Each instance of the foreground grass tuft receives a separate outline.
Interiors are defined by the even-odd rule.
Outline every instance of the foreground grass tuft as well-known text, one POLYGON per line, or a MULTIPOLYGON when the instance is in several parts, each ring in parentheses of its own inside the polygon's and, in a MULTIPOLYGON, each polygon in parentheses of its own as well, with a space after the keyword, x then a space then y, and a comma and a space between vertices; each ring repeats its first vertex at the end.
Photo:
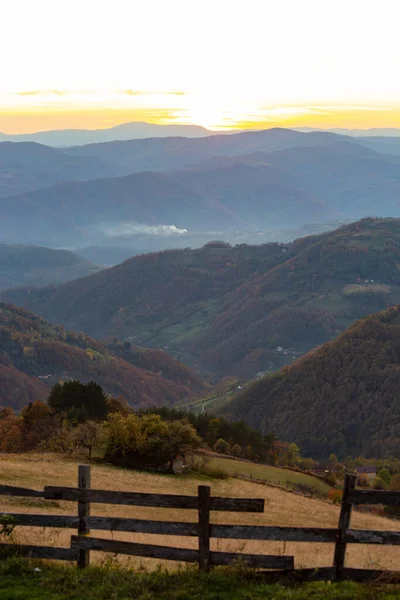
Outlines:
POLYGON ((130 571, 117 568, 90 568, 84 571, 78 571, 75 567, 52 565, 13 558, 0 563, 0 600, 158 600, 339 600, 389 600, 400 599, 400 586, 363 585, 352 583, 311 583, 294 586, 264 583, 260 575, 238 568, 217 569, 206 575, 192 569, 185 569, 172 573, 161 570, 151 573, 130 571))

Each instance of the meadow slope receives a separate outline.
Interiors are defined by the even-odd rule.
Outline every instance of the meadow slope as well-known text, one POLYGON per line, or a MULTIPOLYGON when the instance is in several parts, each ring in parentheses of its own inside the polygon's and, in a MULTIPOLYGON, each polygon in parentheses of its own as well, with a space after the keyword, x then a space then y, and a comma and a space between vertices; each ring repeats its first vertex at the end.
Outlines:
MULTIPOLYGON (((339 508, 323 501, 307 498, 262 485, 230 479, 223 481, 208 481, 214 495, 265 499, 265 510, 264 514, 212 513, 211 520, 216 523, 249 524, 291 526, 338 527, 339 508)), ((78 462, 53 455, 4 455, 0 456, 0 484, 30 487, 41 489, 45 485, 76 486, 77 480, 78 462)), ((207 483, 188 476, 166 476, 130 471, 107 466, 93 465, 92 470, 92 487, 99 489, 122 490, 156 493, 197 494, 197 485, 207 483)), ((294 554, 296 568, 333 565, 333 544, 322 544, 246 541, 212 540, 212 549, 254 553, 294 554)), ((397 569, 400 561, 400 548, 356 545, 348 550, 346 565, 351 567, 397 569)), ((160 520, 192 521, 198 519, 195 511, 100 505, 92 505, 92 514, 160 520)), ((63 514, 76 514, 76 505, 72 503, 0 496, 0 512, 15 512, 63 514)), ((15 533, 19 542, 67 546, 74 531, 62 530, 40 530, 32 528, 21 528, 15 533)), ((196 538, 134 534, 112 533, 114 539, 196 548, 196 538)), ((398 530, 398 522, 373 515, 354 512, 351 525, 358 529, 398 530)), ((127 565, 155 569, 161 564, 170 568, 176 568, 176 563, 151 559, 135 559, 119 558, 120 562, 127 565)), ((93 553, 93 563, 102 564, 106 559, 105 555, 93 553)), ((111 537, 108 532, 96 532, 96 536, 111 537)))

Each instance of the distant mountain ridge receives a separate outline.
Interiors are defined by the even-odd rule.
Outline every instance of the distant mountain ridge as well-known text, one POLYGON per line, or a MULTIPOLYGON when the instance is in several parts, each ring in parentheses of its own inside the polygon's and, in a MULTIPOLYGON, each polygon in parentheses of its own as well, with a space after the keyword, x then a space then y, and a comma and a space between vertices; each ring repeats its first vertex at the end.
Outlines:
POLYGON ((193 137, 206 137, 214 133, 198 125, 162 125, 143 122, 131 122, 109 128, 89 130, 90 129, 76 129, 44 131, 27 134, 19 134, 9 135, 0 132, 0 142, 4 141, 19 142, 35 142, 55 147, 63 147, 120 140, 139 139, 153 137, 166 137, 181 136, 190 138, 193 137))
POLYGON ((293 441, 300 445, 302 452, 313 456, 327 458, 332 451, 342 458, 348 455, 380 458, 392 456, 400 458, 400 408, 398 388, 400 380, 400 304, 383 312, 369 316, 354 324, 335 340, 322 346, 283 370, 267 376, 249 386, 224 407, 223 411, 235 419, 241 419, 265 433, 273 431, 280 439, 293 441))

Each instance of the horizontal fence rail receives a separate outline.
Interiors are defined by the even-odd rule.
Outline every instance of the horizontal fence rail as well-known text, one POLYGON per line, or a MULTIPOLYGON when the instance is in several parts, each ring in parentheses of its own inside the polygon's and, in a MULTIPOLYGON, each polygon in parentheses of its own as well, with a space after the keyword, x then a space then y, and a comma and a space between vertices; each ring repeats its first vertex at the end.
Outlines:
MULTIPOLYGON (((48 486, 44 488, 44 498, 55 500, 77 501, 81 500, 92 503, 96 503, 139 506, 163 508, 189 509, 198 510, 199 500, 198 496, 171 495, 165 494, 154 494, 123 492, 117 492, 106 490, 80 490, 76 488, 48 486)), ((259 499, 212 497, 210 509, 215 511, 250 512, 255 512, 260 513, 264 511, 264 499, 259 499)))
MULTIPOLYGON (((169 560, 174 560, 188 562, 198 562, 199 558, 199 551, 190 549, 184 549, 155 545, 134 543, 86 537, 72 536, 71 541, 71 547, 76 550, 83 549, 147 557, 169 560)), ((250 566, 263 569, 294 569, 294 558, 291 556, 270 556, 243 554, 223 552, 210 552, 210 563, 213 565, 228 565, 238 560, 241 560, 250 566)))
POLYGON ((350 529, 352 506, 361 504, 380 504, 400 506, 400 493, 355 489, 356 477, 346 475, 338 528, 282 527, 255 525, 231 525, 210 523, 210 511, 262 513, 264 509, 264 499, 212 497, 208 486, 199 486, 197 496, 127 492, 90 489, 90 467, 79 466, 78 487, 46 486, 43 491, 4 485, 0 485, 0 495, 40 498, 76 502, 78 506, 78 516, 0 512, 0 522, 15 526, 64 528, 77 531, 79 535, 72 535, 70 548, 5 544, 0 544, 0 556, 13 550, 25 557, 73 561, 83 568, 89 564, 90 551, 110 552, 119 554, 185 562, 198 562, 201 569, 206 571, 214 565, 228 565, 239 560, 255 568, 268 570, 271 576, 289 576, 299 580, 315 579, 320 580, 344 579, 369 580, 379 577, 392 581, 400 581, 400 572, 379 571, 368 569, 350 569, 344 565, 347 544, 400 545, 400 532, 350 529), (210 546, 211 539, 223 539, 320 543, 335 544, 334 567, 294 570, 294 557, 211 551, 210 546), (198 514, 198 522, 164 521, 118 517, 90 516, 91 503, 195 510, 198 514), (158 535, 198 537, 198 550, 143 543, 135 543, 92 537, 90 531, 98 530, 158 535))

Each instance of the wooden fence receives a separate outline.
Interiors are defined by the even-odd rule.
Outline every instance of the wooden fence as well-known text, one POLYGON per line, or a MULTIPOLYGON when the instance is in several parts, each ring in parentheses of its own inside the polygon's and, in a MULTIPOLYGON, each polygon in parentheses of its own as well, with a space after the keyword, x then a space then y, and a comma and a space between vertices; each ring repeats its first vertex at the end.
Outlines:
POLYGON ((350 569, 345 567, 346 546, 350 543, 400 545, 400 532, 386 531, 354 530, 350 528, 351 511, 354 505, 367 504, 400 505, 400 492, 355 490, 356 476, 346 475, 338 528, 284 527, 219 524, 210 523, 210 511, 260 513, 264 511, 264 499, 212 497, 208 486, 198 486, 198 496, 122 492, 92 489, 90 483, 90 466, 79 466, 78 488, 48 486, 41 491, 9 486, 0 486, 0 495, 31 497, 78 502, 77 516, 2 513, 0 522, 23 526, 77 529, 77 535, 71 535, 70 548, 0 544, 0 550, 13 551, 27 557, 74 561, 82 568, 90 564, 90 550, 186 562, 197 562, 201 570, 208 571, 213 565, 227 565, 239 560, 254 568, 268 570, 272 576, 289 576, 299 579, 316 579, 335 580, 346 579, 365 580, 379 578, 400 582, 400 572, 365 569, 350 569), (323 568, 294 570, 294 556, 259 555, 210 551, 211 538, 225 539, 331 543, 335 545, 333 566, 323 568), (91 503, 97 503, 164 508, 197 510, 198 516, 196 523, 90 516, 91 503), (112 540, 90 536, 91 530, 99 530, 196 537, 198 541, 198 550, 112 540))

